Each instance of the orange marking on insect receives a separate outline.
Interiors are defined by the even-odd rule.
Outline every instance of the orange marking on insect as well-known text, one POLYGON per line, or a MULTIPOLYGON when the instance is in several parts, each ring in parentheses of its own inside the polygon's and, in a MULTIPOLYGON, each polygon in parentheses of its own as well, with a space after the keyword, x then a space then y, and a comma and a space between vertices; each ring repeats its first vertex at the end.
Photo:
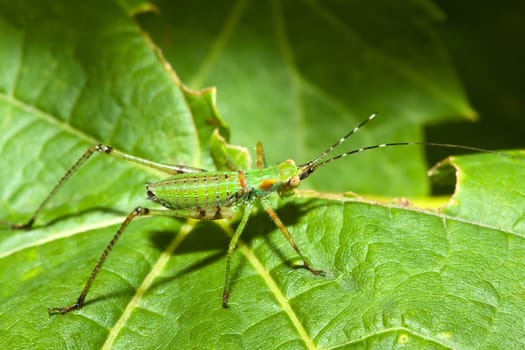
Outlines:
POLYGON ((265 179, 267 180, 263 180, 259 186, 260 189, 269 191, 269 189, 270 191, 276 182, 276 180, 270 179, 265 179))
POLYGON ((247 187, 245 176, 245 175, 244 171, 240 170, 238 171, 239 177, 239 182, 242 189, 246 189, 247 187))

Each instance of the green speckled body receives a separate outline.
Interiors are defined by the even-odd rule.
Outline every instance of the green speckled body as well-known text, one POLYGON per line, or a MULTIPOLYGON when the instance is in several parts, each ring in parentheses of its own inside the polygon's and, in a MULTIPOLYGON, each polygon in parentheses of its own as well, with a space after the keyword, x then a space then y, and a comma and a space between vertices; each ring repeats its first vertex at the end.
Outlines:
POLYGON ((278 189, 280 184, 280 174, 278 166, 258 170, 236 171, 200 172, 174 175, 165 180, 147 184, 148 198, 170 209, 179 210, 203 208, 229 207, 244 203, 248 200, 267 196, 278 189))

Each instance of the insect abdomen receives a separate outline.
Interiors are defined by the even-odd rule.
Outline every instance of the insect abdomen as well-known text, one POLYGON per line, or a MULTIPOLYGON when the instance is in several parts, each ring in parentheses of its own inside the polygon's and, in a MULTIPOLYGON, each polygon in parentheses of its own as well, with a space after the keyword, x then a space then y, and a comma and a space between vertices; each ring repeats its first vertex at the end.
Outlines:
POLYGON ((221 207, 228 207, 240 204, 253 197, 260 197, 269 194, 273 189, 267 189, 261 190, 261 184, 266 184, 272 179, 276 178, 275 173, 277 170, 272 167, 267 169, 246 171, 230 172, 207 172, 175 175, 165 180, 147 184, 148 198, 170 209, 187 209, 221 207))
POLYGON ((171 177, 165 180, 147 184, 148 198, 170 209, 186 209, 212 207, 221 207, 226 205, 229 199, 240 189, 235 173, 229 172, 204 172, 202 173, 182 174, 171 177))

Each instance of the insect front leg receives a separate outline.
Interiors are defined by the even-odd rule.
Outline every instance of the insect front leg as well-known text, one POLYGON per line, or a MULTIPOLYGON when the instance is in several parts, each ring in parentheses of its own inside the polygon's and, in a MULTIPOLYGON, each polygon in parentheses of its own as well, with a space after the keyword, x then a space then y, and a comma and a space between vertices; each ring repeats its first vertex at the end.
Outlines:
POLYGON ((62 187, 86 162, 94 153, 100 153, 109 155, 127 161, 135 163, 167 173, 172 175, 182 173, 201 172, 207 170, 181 165, 172 165, 154 162, 149 160, 133 156, 119 151, 108 145, 102 144, 96 144, 87 149, 73 165, 62 177, 55 185, 48 195, 44 199, 34 212, 27 222, 17 223, 1 222, 1 224, 8 225, 12 230, 30 229, 33 225, 39 214, 62 187))
POLYGON ((285 237, 295 251, 303 261, 303 267, 305 268, 315 275, 325 275, 324 271, 314 269, 306 258, 302 253, 288 230, 285 226, 267 201, 261 199, 261 203, 263 207, 269 215, 272 220, 276 225, 285 237))

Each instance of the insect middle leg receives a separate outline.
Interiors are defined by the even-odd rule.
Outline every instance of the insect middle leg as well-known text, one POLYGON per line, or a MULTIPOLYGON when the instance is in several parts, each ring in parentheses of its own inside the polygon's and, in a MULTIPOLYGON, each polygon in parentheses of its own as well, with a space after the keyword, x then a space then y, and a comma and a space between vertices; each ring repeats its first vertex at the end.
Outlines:
MULTIPOLYGON (((223 292, 222 303, 223 307, 227 307, 230 294, 230 286, 231 258, 240 237, 245 227, 254 204, 254 202, 250 202, 245 206, 242 218, 235 232, 230 241, 228 248, 226 259, 226 265, 225 280, 223 292)), ((320 270, 314 269, 300 250, 290 233, 270 205, 265 200, 261 200, 262 205, 276 225, 281 231, 292 247, 303 261, 303 267, 307 269, 315 275, 324 275, 324 272, 320 270)))
POLYGON ((226 308, 227 306, 230 294, 230 282, 231 262, 231 258, 234 251, 237 245, 239 239, 245 227, 253 207, 253 203, 248 203, 244 209, 243 215, 239 224, 236 229, 236 230, 229 243, 227 252, 226 261, 225 281, 224 285, 222 301, 222 305, 226 308))

